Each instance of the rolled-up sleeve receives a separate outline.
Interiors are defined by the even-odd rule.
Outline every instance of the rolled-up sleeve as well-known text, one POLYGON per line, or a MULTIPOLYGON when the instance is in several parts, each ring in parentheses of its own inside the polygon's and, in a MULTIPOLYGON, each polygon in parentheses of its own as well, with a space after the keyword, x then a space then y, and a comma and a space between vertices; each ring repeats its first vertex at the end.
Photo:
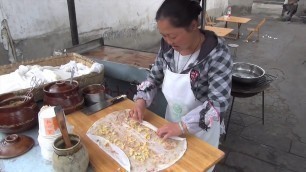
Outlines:
POLYGON ((147 79, 137 86, 137 92, 133 99, 134 99, 134 101, 138 99, 143 99, 146 101, 146 105, 148 108, 151 104, 157 92, 157 88, 162 84, 164 77, 164 70, 163 72, 164 61, 162 58, 162 53, 160 49, 154 63, 154 64, 151 69, 150 73, 147 79))

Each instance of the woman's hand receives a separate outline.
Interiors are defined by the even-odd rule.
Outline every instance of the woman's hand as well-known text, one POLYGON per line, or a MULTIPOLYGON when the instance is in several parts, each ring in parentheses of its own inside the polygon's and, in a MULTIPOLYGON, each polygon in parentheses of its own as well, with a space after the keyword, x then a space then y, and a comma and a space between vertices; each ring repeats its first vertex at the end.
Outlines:
POLYGON ((166 139, 173 136, 178 136, 182 134, 183 134, 180 128, 178 123, 168 123, 157 130, 157 135, 165 140, 166 139))
POLYGON ((131 109, 131 111, 129 113, 129 117, 131 117, 131 118, 140 122, 142 122, 143 118, 144 118, 144 114, 146 106, 146 103, 144 99, 137 99, 135 103, 135 105, 133 109, 131 109))

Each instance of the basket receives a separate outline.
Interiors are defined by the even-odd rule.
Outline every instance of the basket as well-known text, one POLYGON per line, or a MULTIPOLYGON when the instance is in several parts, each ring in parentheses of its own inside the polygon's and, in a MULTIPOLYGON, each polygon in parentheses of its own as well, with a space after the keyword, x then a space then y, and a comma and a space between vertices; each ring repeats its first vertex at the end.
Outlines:
MULTIPOLYGON (((80 55, 76 53, 67 53, 67 54, 56 56, 47 57, 29 61, 20 62, 12 64, 0 66, 0 75, 8 74, 9 73, 13 72, 17 69, 18 69, 20 65, 31 65, 50 66, 59 66, 65 64, 66 64, 71 61, 76 61, 77 63, 81 63, 88 67, 92 67, 91 66, 94 62, 94 61, 84 56, 80 55)), ((82 88, 88 85, 95 84, 100 84, 103 82, 104 78, 104 69, 99 73, 92 73, 76 77, 73 79, 79 82, 79 87, 82 88)), ((44 84, 36 88, 32 91, 34 98, 35 102, 43 99, 44 94, 43 89, 46 84, 44 84)), ((26 94, 29 89, 23 89, 21 90, 10 92, 15 94, 16 95, 22 95, 26 94)))

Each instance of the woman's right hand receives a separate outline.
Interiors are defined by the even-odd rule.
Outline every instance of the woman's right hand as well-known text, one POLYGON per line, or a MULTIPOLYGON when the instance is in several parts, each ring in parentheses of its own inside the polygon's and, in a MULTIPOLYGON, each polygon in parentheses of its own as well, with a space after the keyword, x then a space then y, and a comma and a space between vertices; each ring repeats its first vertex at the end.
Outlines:
POLYGON ((144 99, 137 99, 135 103, 135 104, 134 108, 130 110, 129 114, 129 118, 130 116, 131 118, 140 122, 142 122, 143 118, 144 118, 144 114, 146 106, 146 103, 144 99))

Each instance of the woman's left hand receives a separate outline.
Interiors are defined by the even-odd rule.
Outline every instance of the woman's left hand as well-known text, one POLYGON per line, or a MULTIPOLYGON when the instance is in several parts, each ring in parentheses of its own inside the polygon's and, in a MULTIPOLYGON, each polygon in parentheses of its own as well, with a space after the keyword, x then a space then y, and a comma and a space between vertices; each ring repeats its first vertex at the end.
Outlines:
POLYGON ((182 132, 180 128, 178 123, 169 123, 161 127, 157 130, 157 135, 160 137, 164 139, 166 139, 173 136, 178 136, 182 134, 182 132))

